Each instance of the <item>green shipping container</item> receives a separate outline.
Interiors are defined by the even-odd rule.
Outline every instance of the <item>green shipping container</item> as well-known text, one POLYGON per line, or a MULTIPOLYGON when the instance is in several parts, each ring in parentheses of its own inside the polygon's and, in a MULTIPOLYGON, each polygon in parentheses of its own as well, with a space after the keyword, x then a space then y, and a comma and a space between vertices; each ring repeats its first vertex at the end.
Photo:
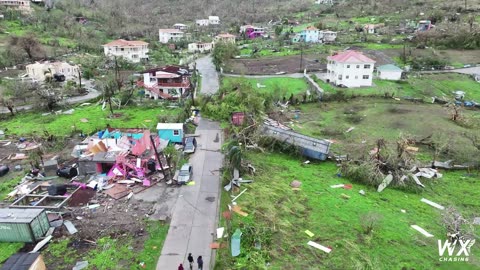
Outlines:
POLYGON ((48 230, 50 226, 47 215, 44 209, 27 209, 3 208, 0 211, 0 242, 36 242, 42 239, 48 230))

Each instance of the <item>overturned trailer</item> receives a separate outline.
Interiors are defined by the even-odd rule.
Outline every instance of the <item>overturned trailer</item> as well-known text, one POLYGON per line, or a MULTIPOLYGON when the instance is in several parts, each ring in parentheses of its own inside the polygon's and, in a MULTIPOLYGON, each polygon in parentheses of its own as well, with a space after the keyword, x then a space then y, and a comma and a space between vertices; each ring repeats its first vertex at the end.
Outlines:
POLYGON ((306 136, 293 131, 280 128, 268 125, 263 125, 262 129, 264 135, 275 139, 282 142, 298 147, 300 150, 302 155, 309 158, 319 160, 325 160, 328 156, 330 148, 330 142, 306 136))

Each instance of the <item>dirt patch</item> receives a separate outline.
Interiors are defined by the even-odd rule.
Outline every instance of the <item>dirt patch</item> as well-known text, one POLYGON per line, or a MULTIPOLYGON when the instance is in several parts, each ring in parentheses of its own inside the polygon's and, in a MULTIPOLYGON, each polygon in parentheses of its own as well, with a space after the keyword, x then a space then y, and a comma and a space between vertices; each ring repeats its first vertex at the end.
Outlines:
POLYGON ((304 55, 303 58, 299 55, 280 57, 249 59, 234 59, 229 62, 231 69, 225 71, 229 73, 252 75, 263 75, 274 74, 279 72, 294 73, 303 72, 304 67, 311 71, 318 71, 326 69, 326 64, 321 64, 321 59, 326 58, 318 53, 314 55, 304 55), (300 66, 302 60, 302 69, 300 66))
POLYGON ((71 206, 82 206, 87 204, 90 200, 90 199, 94 197, 96 193, 96 191, 91 189, 81 189, 74 193, 68 202, 68 205, 71 206))

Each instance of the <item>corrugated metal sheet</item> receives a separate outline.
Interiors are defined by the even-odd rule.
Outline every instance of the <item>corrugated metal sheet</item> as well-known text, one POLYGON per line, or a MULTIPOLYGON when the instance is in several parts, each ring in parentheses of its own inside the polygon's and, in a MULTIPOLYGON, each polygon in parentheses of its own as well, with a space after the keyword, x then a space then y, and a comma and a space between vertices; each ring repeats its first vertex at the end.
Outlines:
POLYGON ((8 209, 0 209, 0 242, 35 242, 45 235, 49 228, 49 221, 44 209, 18 209, 10 208, 8 209))
POLYGON ((329 152, 330 146, 330 142, 325 140, 321 140, 303 135, 290 130, 286 130, 279 128, 267 125, 263 125, 264 135, 272 137, 280 141, 285 142, 303 149, 303 153, 307 156, 313 158, 324 160, 327 156, 329 152))

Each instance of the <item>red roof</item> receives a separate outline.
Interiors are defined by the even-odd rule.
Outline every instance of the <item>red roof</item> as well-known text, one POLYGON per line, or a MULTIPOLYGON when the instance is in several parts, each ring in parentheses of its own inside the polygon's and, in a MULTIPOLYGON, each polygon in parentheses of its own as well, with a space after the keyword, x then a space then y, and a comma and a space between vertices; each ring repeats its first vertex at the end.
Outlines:
POLYGON ((149 43, 142 41, 128 41, 123 39, 119 39, 103 45, 104 46, 110 47, 115 46, 121 47, 134 46, 139 46, 148 45, 149 43))
POLYGON ((335 55, 327 57, 327 60, 329 60, 341 63, 375 63, 376 61, 366 56, 359 52, 352 50, 346 50, 348 51, 341 52, 335 55))

